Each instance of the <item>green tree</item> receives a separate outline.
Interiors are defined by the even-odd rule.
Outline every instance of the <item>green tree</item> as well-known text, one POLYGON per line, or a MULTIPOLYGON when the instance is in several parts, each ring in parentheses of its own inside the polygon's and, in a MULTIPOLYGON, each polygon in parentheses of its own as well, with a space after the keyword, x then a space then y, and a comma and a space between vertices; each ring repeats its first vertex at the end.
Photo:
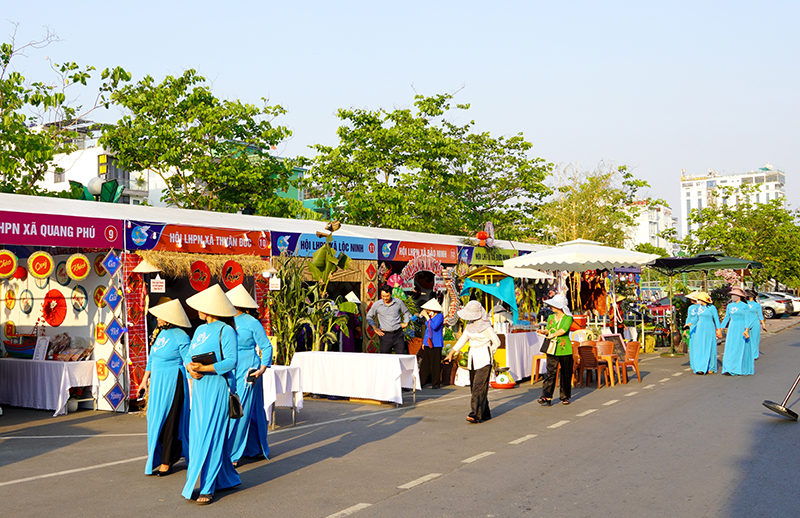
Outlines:
MULTIPOLYGON (((346 223, 424 232, 470 235, 481 229, 488 220, 494 223, 498 238, 519 238, 530 232, 536 203, 550 192, 543 183, 552 166, 539 158, 527 157, 532 145, 520 134, 510 137, 494 137, 487 132, 476 132, 474 120, 461 126, 447 120, 453 95, 441 94, 429 97, 415 95, 414 109, 379 110, 339 109, 338 116, 344 124, 338 128, 339 144, 335 147, 320 145, 312 146, 318 153, 306 184, 310 194, 318 197, 323 208, 330 209, 332 217, 346 223)), ((456 110, 467 111, 469 105, 456 104, 456 110)))
POLYGON ((273 125, 272 120, 286 111, 281 107, 267 105, 259 106, 216 98, 205 84, 205 79, 188 69, 179 77, 168 76, 159 84, 149 75, 137 83, 124 86, 113 93, 112 100, 129 112, 114 125, 104 128, 100 143, 114 153, 122 166, 135 171, 151 170, 163 179, 167 187, 162 200, 181 207, 224 212, 252 210, 262 215, 282 215, 270 202, 277 201, 277 191, 289 188, 294 161, 280 160, 269 155, 269 149, 289 137, 291 133, 286 127, 273 125))
POLYGON ((753 203, 753 197, 759 190, 759 186, 742 185, 738 188, 728 187, 718 187, 712 194, 712 199, 708 206, 702 209, 692 209, 687 219, 691 230, 683 240, 676 240, 687 254, 693 255, 704 250, 718 250, 727 255, 762 262, 763 269, 750 271, 755 283, 759 285, 771 279, 792 285, 800 284, 800 229, 798 225, 798 211, 785 208, 782 199, 773 199, 765 203, 753 203))
POLYGON ((537 238, 541 241, 553 244, 578 239, 593 240, 609 246, 622 247, 639 212, 663 201, 648 198, 641 200, 639 194, 640 190, 649 186, 648 182, 636 178, 624 165, 617 167, 601 164, 594 171, 588 172, 571 166, 558 170, 554 176, 556 184, 554 196, 537 210, 538 226, 537 238))
POLYGON ((72 152, 76 147, 73 140, 77 135, 74 129, 76 124, 94 110, 109 105, 109 94, 122 81, 129 79, 129 74, 121 68, 107 69, 101 73, 102 82, 94 103, 87 108, 70 105, 67 101, 67 93, 75 86, 86 87, 94 67, 81 67, 74 62, 51 65, 56 77, 54 84, 41 81, 29 83, 23 75, 14 69, 12 62, 27 51, 39 49, 59 40, 56 35, 48 31, 41 39, 17 46, 12 35, 11 42, 0 44, 0 192, 33 195, 53 195, 38 185, 48 173, 63 172, 62 168, 56 166, 53 161, 56 154, 72 152))
POLYGON ((653 245, 649 243, 640 243, 635 246, 634 249, 636 251, 649 254, 655 254, 661 257, 668 257, 669 254, 667 252, 664 248, 653 245))

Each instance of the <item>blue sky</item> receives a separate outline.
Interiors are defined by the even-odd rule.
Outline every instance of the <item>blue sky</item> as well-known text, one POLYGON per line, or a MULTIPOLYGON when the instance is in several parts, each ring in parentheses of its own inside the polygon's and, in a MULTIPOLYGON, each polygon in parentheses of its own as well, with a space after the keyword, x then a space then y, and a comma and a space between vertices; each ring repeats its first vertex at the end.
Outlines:
MULTIPOLYGON (((3 6, 2 19, 20 23, 17 40, 20 44, 39 36, 47 25, 63 40, 15 62, 16 68, 30 79, 48 79, 45 57, 57 62, 72 61, 101 68, 120 65, 132 72, 136 80, 147 74, 159 79, 192 67, 212 82, 215 95, 256 103, 263 96, 289 110, 278 122, 290 127, 295 135, 279 150, 284 156, 311 155, 310 143, 336 144, 336 110, 341 107, 384 108, 409 107, 415 95, 458 91, 455 100, 472 106, 458 121, 474 120, 481 131, 510 135, 522 132, 534 146, 532 153, 554 163, 592 169, 601 161, 627 166, 652 185, 649 195, 665 199, 678 211, 680 170, 702 175, 710 168, 729 174, 750 171, 768 162, 787 173, 787 198, 794 208, 800 199, 800 66, 800 3, 791 1, 555 2, 349 2, 296 1, 182 2, 41 2, 33 0, 3 6)), ((2 21, 0 39, 7 42, 14 26, 2 21)), ((97 113, 95 120, 113 120, 119 112, 97 113)))

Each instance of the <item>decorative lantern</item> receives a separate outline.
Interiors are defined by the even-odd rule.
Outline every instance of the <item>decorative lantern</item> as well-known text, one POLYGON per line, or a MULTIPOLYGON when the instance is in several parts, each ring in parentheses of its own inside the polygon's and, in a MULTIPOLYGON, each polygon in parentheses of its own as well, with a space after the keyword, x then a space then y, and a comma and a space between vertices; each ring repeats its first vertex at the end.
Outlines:
POLYGON ((489 236, 488 232, 482 230, 482 231, 477 232, 476 237, 479 241, 479 246, 483 246, 482 247, 486 246, 486 241, 489 237, 489 236))

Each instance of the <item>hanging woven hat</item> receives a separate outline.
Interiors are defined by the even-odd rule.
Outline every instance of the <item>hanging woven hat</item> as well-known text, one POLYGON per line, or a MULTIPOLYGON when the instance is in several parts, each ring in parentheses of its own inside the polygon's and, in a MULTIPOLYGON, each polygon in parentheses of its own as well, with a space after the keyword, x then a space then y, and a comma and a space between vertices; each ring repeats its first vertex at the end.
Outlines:
POLYGON ((240 283, 239 285, 227 292, 226 295, 232 305, 238 308, 249 308, 254 309, 258 308, 258 304, 251 296, 245 287, 240 283))
POLYGON ((352 291, 350 291, 345 297, 346 300, 353 303, 360 304, 361 302, 357 295, 352 291))
POLYGON ((162 270, 156 266, 146 260, 142 260, 133 270, 134 273, 150 273, 161 272, 162 270))
POLYGON ((237 311, 226 296, 219 284, 214 285, 186 299, 186 304, 197 311, 216 317, 232 317, 236 315, 237 311))
POLYGON ((189 319, 184 310, 180 300, 175 299, 155 306, 149 309, 149 313, 158 318, 176 326, 187 328, 192 327, 189 319))
POLYGON ((424 309, 439 312, 443 312, 443 309, 437 299, 433 298, 434 299, 431 299, 423 305, 422 305, 421 309, 424 309))

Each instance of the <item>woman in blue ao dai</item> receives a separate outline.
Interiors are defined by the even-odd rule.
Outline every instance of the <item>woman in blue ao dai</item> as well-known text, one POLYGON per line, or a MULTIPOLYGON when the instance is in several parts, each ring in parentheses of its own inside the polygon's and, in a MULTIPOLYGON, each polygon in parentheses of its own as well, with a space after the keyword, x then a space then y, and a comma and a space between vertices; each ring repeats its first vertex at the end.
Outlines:
POLYGON ((238 356, 236 368, 236 388, 243 407, 243 417, 237 420, 231 420, 229 435, 231 442, 231 460, 236 467, 242 457, 268 457, 269 449, 267 438, 268 423, 264 406, 263 383, 262 376, 272 362, 272 346, 261 323, 255 318, 243 311, 249 309, 257 309, 258 305, 241 284, 225 294, 238 313, 234 318, 238 344, 238 356), (247 378, 251 370, 254 381, 248 383, 247 378))
MULTIPOLYGON (((741 288, 735 287, 731 289, 732 302, 727 305, 725 317, 721 324, 721 328, 728 327, 723 358, 722 370, 724 375, 750 375, 754 374, 753 358, 749 345, 746 341, 749 337, 748 325, 750 320, 750 308, 743 300, 746 295, 741 288)), ((717 332, 721 335, 721 329, 717 332)))
POLYGON ((759 356, 760 342, 762 329, 766 332, 763 310, 760 304, 756 301, 757 293, 752 290, 748 290, 748 305, 750 308, 750 321, 748 327, 750 336, 749 343, 753 359, 757 360, 759 356))
POLYGON ((717 372, 717 336, 716 332, 720 325, 717 309, 712 303, 710 296, 704 292, 693 292, 697 304, 692 306, 695 310, 686 321, 690 328, 689 354, 691 367, 694 372, 701 375, 717 372))
POLYGON ((206 353, 214 353, 216 361, 207 365, 192 361, 186 368, 193 380, 191 406, 189 463, 187 471, 187 480, 181 495, 190 500, 199 478, 199 493, 197 504, 204 505, 211 503, 215 491, 233 487, 242 483, 230 460, 230 443, 227 437, 230 423, 228 411, 229 391, 233 389, 229 381, 237 361, 237 339, 235 330, 220 319, 234 316, 236 312, 219 286, 215 285, 187 299, 186 303, 198 311, 200 319, 207 322, 195 330, 190 349, 191 357, 206 353))
POLYGON ((158 330, 150 350, 144 375, 140 384, 140 395, 149 383, 149 392, 147 410, 147 440, 148 456, 145 468, 145 475, 156 474, 161 477, 171 473, 172 465, 183 456, 188 459, 189 415, 188 382, 184 366, 190 361, 188 353, 190 342, 188 335, 181 329, 174 326, 190 327, 190 323, 179 300, 173 300, 151 308, 149 312, 158 319, 158 330))

